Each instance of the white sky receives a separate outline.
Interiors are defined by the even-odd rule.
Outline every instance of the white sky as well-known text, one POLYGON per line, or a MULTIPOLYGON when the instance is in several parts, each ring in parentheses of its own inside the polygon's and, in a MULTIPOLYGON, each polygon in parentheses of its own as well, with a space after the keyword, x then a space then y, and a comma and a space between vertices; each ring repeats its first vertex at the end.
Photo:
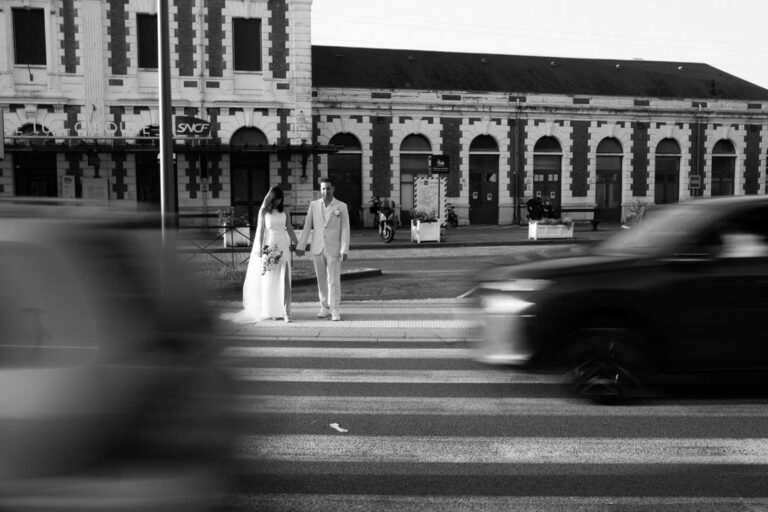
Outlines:
POLYGON ((768 89, 768 0, 312 0, 312 44, 317 45, 493 53, 542 56, 699 62, 708 64, 768 89))

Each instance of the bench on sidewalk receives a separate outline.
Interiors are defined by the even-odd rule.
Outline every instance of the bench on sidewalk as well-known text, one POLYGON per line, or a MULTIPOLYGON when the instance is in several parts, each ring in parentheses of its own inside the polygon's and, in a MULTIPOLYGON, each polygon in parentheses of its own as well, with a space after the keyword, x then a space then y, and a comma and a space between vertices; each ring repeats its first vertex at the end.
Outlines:
POLYGON ((561 214, 566 213, 591 213, 593 217, 589 218, 581 218, 571 219, 575 222, 582 222, 586 221, 591 222, 593 231, 597 231, 597 227, 600 222, 601 221, 597 218, 598 214, 598 207, 575 206, 573 207, 563 207, 559 210, 561 214))

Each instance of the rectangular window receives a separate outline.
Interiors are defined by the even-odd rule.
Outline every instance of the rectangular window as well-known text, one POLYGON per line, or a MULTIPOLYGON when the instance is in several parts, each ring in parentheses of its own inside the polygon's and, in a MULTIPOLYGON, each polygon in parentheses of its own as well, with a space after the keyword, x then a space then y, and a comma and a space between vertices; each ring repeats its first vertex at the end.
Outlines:
POLYGON ((145 69, 158 69, 158 20, 157 15, 147 14, 137 14, 137 33, 138 55, 138 67, 145 69))
POLYGON ((15 60, 15 64, 28 65, 46 65, 46 51, 45 28, 44 9, 19 8, 12 9, 15 60))
POLYGON ((262 71, 261 46, 261 19, 234 18, 233 23, 234 71, 262 71))

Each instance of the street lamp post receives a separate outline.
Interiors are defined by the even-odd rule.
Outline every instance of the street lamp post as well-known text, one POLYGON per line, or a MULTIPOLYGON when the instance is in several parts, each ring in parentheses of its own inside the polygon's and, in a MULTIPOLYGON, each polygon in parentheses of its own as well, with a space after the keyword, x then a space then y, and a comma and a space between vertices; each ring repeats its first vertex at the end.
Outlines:
POLYGON ((162 237, 163 245, 167 245, 168 231, 176 225, 173 220, 176 212, 176 186, 173 167, 172 108, 170 84, 170 57, 168 0, 157 0, 158 16, 158 44, 159 82, 160 97, 159 102, 160 124, 160 172, 162 237))

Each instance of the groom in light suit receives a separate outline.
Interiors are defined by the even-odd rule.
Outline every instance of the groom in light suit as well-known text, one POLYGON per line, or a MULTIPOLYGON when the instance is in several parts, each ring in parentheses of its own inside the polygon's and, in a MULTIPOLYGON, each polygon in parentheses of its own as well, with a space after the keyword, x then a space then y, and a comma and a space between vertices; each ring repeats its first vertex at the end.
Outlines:
POLYGON ((326 318, 330 314, 334 322, 342 319, 339 308, 341 295, 340 284, 340 276, 341 262, 346 260, 349 252, 350 234, 350 226, 347 205, 333 197, 334 191, 333 180, 322 177, 320 185, 321 198, 310 203, 303 228, 297 245, 296 254, 300 256, 304 255, 308 236, 311 229, 312 237, 310 249, 317 278, 319 296, 321 305, 317 317, 326 318))

